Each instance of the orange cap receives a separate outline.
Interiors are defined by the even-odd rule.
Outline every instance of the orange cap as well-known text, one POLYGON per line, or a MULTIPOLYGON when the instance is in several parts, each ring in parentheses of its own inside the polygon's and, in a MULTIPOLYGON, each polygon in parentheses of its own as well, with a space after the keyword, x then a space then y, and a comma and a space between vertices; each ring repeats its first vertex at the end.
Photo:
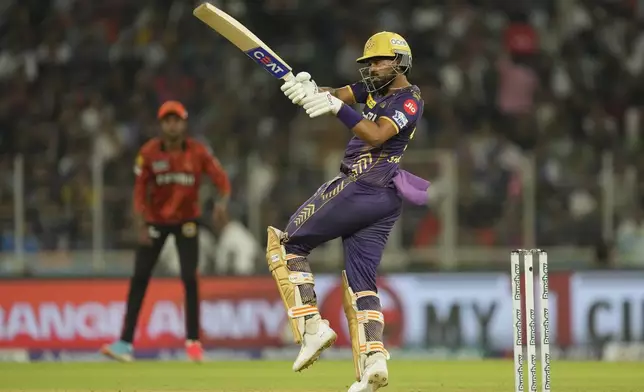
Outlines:
POLYGON ((188 113, 184 106, 180 102, 176 101, 165 101, 160 107, 158 111, 158 119, 161 119, 166 116, 172 114, 176 115, 185 120, 188 118, 188 113))

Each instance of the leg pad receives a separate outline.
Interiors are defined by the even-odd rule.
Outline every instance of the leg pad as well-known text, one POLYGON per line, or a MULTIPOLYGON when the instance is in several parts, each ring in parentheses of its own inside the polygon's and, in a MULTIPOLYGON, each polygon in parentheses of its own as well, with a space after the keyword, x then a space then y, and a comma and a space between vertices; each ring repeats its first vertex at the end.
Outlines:
POLYGON ((377 293, 373 291, 365 291, 354 293, 349 285, 346 271, 342 271, 342 276, 344 293, 343 300, 343 308, 348 322, 350 335, 356 380, 360 381, 364 371, 366 358, 370 354, 376 352, 381 352, 385 354, 388 360, 389 356, 382 341, 367 341, 368 332, 365 327, 371 321, 379 322, 384 325, 384 316, 381 311, 371 310, 359 310, 357 304, 357 299, 372 296, 377 297, 377 293))
POLYGON ((267 232, 267 244, 266 259, 272 275, 277 284, 280 295, 288 313, 290 326, 293 333, 295 343, 301 343, 305 325, 305 317, 319 314, 317 307, 312 305, 303 303, 302 299, 301 286, 308 284, 314 284, 313 274, 309 272, 291 271, 288 267, 287 259, 289 258, 282 244, 283 233, 277 229, 272 227, 268 227, 267 232))

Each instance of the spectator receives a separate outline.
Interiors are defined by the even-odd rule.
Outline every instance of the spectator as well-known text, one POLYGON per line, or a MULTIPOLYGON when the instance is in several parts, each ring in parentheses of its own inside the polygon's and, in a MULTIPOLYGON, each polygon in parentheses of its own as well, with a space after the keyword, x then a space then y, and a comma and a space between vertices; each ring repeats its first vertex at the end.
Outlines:
MULTIPOLYGON (((602 183, 599 174, 605 156, 616 156, 616 225, 615 246, 619 257, 637 257, 638 221, 624 212, 644 209, 643 153, 644 39, 639 20, 622 17, 612 2, 552 2, 399 0, 394 7, 359 7, 348 1, 338 8, 335 1, 270 1, 258 9, 248 0, 218 2, 274 47, 294 67, 311 70, 322 84, 336 87, 359 78, 354 61, 371 32, 359 20, 375 20, 382 29, 401 30, 414 52, 413 82, 421 87, 427 108, 406 154, 405 165, 446 164, 436 150, 454 151, 458 156, 456 175, 459 211, 458 244, 514 245, 521 236, 524 187, 519 174, 525 162, 534 157, 538 241, 553 245, 575 245, 596 240, 601 234, 602 183), (306 16, 305 22, 290 27, 295 11, 306 16)), ((3 32, 0 53, 0 159, 0 211, 13 211, 11 155, 24 154, 25 199, 30 219, 41 228, 33 232, 39 249, 63 246, 81 248, 91 246, 92 207, 103 206, 106 247, 126 247, 135 234, 130 228, 131 167, 140 144, 157 133, 153 109, 164 99, 178 99, 188 104, 193 133, 209 143, 229 170, 234 187, 231 209, 242 213, 222 234, 223 253, 230 236, 245 249, 258 248, 246 231, 263 238, 266 223, 278 224, 337 167, 336 151, 343 148, 350 136, 332 117, 311 121, 282 97, 273 79, 224 40, 191 16, 192 1, 159 2, 44 0, 38 2, 0 1, 0 28, 3 32), (103 160, 102 200, 92 190, 93 159, 103 160), (250 202, 260 214, 247 213, 250 202)), ((438 214, 419 214, 412 209, 402 213, 402 244, 433 244, 443 227, 438 214)), ((254 252, 237 265, 245 273, 254 252)))

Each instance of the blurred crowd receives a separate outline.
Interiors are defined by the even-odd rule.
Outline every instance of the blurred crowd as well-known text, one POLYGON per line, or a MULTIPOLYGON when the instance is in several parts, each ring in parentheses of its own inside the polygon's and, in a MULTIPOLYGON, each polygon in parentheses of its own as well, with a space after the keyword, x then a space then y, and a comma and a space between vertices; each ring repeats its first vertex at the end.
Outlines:
MULTIPOLYGON (((396 31, 408 39, 414 55, 411 80, 420 86, 426 104, 424 118, 408 151, 427 151, 427 160, 410 166, 411 171, 432 178, 442 169, 432 158, 432 149, 454 150, 458 164, 459 245, 520 245, 522 180, 519 175, 524 158, 533 157, 536 167, 536 237, 539 245, 615 246, 623 255, 644 263, 644 242, 642 129, 644 125, 644 3, 640 0, 355 0, 211 0, 238 19, 275 49, 296 70, 307 70, 321 86, 338 86, 358 80, 355 61, 369 35, 380 30, 396 31), (602 229, 602 165, 610 161, 614 168, 615 222, 608 231, 602 229)), ((132 163, 139 145, 158 132, 155 116, 157 105, 168 98, 183 101, 190 113, 190 132, 210 145, 230 175, 234 189, 231 213, 237 222, 248 223, 247 204, 261 205, 261 224, 284 225, 290 215, 327 177, 328 157, 344 147, 351 134, 334 118, 311 120, 281 95, 277 81, 190 14, 196 1, 171 0, 0 0, 0 218, 3 223, 3 250, 11 248, 13 204, 13 159, 18 152, 24 156, 28 249, 90 248, 91 242, 91 210, 96 197, 92 183, 92 158, 99 158, 103 166, 106 248, 127 248, 133 240, 131 216, 132 163)), ((408 208, 403 219, 403 244, 418 247, 435 244, 442 226, 436 211, 408 208)))

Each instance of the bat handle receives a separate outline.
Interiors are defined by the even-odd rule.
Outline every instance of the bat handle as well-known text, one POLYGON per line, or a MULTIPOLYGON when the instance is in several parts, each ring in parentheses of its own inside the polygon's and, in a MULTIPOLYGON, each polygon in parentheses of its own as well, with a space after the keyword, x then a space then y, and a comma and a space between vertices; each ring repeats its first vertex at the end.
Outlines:
POLYGON ((292 71, 288 73, 281 79, 285 82, 292 80, 295 76, 292 71))

